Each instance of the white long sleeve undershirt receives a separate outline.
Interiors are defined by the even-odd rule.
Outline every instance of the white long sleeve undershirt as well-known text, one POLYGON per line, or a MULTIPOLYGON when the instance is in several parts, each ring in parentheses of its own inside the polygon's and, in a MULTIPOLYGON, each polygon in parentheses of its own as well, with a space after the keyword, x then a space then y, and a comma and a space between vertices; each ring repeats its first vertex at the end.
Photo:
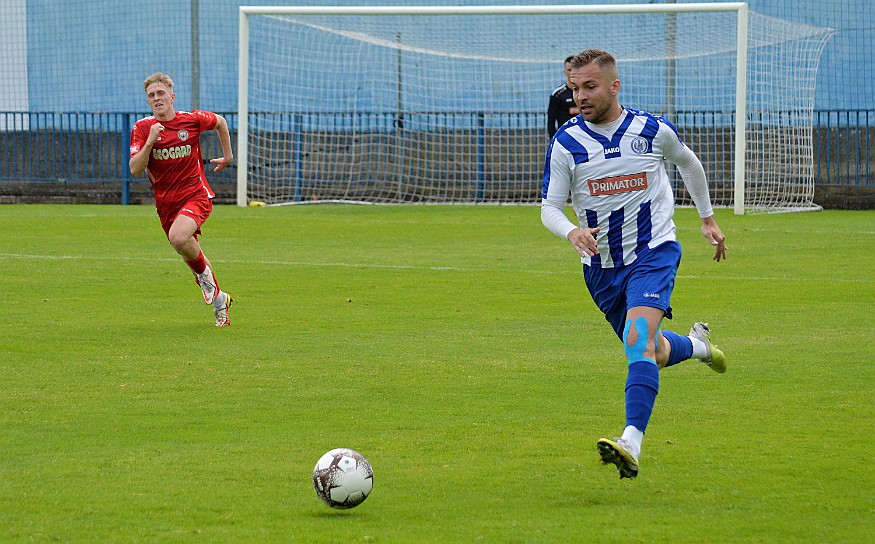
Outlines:
POLYGON ((713 216, 713 209, 710 199, 706 176, 702 164, 694 152, 684 145, 678 143, 678 145, 666 146, 664 152, 667 159, 676 165, 686 187, 701 218, 713 216))
POLYGON ((572 223, 564 213, 565 203, 543 199, 542 201, 541 212, 542 223, 552 232, 558 236, 567 239, 568 234, 578 226, 572 223))

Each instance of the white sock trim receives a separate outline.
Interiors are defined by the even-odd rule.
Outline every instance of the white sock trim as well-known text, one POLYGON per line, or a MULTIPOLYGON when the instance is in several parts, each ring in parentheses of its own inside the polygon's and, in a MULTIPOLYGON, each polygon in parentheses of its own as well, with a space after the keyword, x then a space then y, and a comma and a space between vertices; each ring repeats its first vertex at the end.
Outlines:
POLYGON ((708 357, 708 346, 701 340, 692 336, 688 336, 692 343, 693 349, 692 358, 702 359, 708 357))
POLYGON ((630 452, 637 457, 640 455, 641 447, 644 435, 644 433, 634 426, 630 425, 625 427, 621 438, 625 441, 632 451, 630 452))

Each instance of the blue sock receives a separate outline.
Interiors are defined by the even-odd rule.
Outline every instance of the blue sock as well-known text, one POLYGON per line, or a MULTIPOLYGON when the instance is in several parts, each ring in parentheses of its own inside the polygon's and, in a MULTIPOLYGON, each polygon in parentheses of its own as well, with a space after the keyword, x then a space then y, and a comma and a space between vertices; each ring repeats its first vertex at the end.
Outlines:
POLYGON ((661 332, 670 345, 671 350, 666 367, 674 365, 691 358, 693 350, 692 343, 688 336, 683 336, 671 331, 666 330, 661 332))
POLYGON ((654 406, 659 386, 659 371, 657 365, 651 361, 646 360, 630 363, 628 369, 628 375, 625 392, 626 408, 626 426, 632 425, 641 431, 645 431, 654 406))

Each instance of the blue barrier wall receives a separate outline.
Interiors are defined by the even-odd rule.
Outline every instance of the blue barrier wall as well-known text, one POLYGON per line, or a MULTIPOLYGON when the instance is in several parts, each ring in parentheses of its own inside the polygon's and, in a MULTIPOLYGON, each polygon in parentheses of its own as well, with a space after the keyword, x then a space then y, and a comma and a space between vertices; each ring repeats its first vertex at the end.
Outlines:
MULTIPOLYGON (((28 0, 27 8, 28 97, 30 111, 146 111, 141 85, 145 76, 155 71, 165 71, 173 76, 177 84, 177 104, 183 107, 192 103, 192 74, 191 5, 188 1, 158 0, 138 5, 112 0, 82 0, 66 3, 53 0, 28 0)), ((875 4, 872 0, 750 0, 750 9, 764 14, 817 26, 828 26, 839 30, 826 46, 817 82, 816 110, 856 110, 874 108, 872 84, 875 78, 875 4)), ((197 0, 200 39, 194 49, 199 60, 199 104, 214 110, 236 111, 238 15, 239 0, 197 0)), ((267 5, 408 5, 405 1, 367 0, 308 2, 259 0, 248 4, 267 5)), ((532 0, 514 1, 479 0, 451 2, 437 0, 420 4, 451 5, 523 4, 579 4, 573 0, 545 1, 532 0)), ((583 49, 588 45, 570 37, 569 50, 583 49)), ((590 0, 590 3, 630 3, 590 0)))
MULTIPOLYGON (((288 0, 157 0, 131 3, 114 0, 3 0, 0 4, 0 36, 5 46, 0 62, 5 77, 0 80, 0 180, 117 181, 126 178, 126 139, 131 121, 149 113, 142 90, 142 79, 156 71, 165 71, 176 79, 177 107, 188 110, 196 105, 225 114, 232 126, 236 127, 239 5, 410 5, 409 0, 327 0, 323 2, 288 0), (196 25, 192 24, 192 6, 197 6, 196 25)), ((819 188, 862 189, 868 193, 875 185, 871 172, 875 159, 875 0, 750 0, 751 11, 800 23, 834 28, 837 32, 827 43, 818 71, 814 121, 815 182, 819 188)), ((437 5, 631 3, 635 1, 573 0, 423 0, 416 3, 437 5)), ((526 128, 541 121, 525 116, 545 106, 546 93, 561 82, 557 61, 556 78, 531 96, 532 112, 521 112, 522 118, 508 118, 509 128, 526 128)), ((568 46, 571 52, 590 46, 572 32, 568 46)), ((233 184, 233 169, 228 169, 214 181, 233 184)), ((661 0, 640 0, 636 3, 668 3, 661 0)), ((465 122, 453 119, 453 127, 465 122)))

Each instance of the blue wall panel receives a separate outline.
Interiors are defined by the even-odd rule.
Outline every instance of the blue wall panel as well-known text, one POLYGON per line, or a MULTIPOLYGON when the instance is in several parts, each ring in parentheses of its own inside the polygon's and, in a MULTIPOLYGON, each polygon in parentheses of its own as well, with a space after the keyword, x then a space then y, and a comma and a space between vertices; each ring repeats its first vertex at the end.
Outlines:
MULTIPOLYGON (((153 71, 166 71, 176 80, 177 107, 188 110, 192 101, 191 22, 189 1, 122 2, 115 0, 84 0, 69 2, 50 0, 30 0, 27 4, 28 18, 29 108, 34 111, 147 111, 142 91, 142 80, 153 71)), ((820 0, 751 0, 750 9, 764 14, 814 25, 832 27, 840 30, 826 46, 818 77, 816 110, 871 109, 875 106, 872 83, 875 79, 875 3, 871 0, 842 0, 827 2, 820 0)), ((218 111, 236 111, 238 15, 239 0, 200 0, 200 105, 218 111)), ((251 4, 278 5, 323 3, 330 5, 407 5, 405 1, 348 0, 344 1, 307 2, 260 0, 251 4)), ((574 0, 545 1, 529 0, 510 2, 499 0, 435 1, 430 3, 452 5, 581 3, 574 0)), ((543 83, 546 93, 562 80, 558 78, 543 83)), ((532 102, 539 108, 543 97, 533 97, 532 102)), ((579 40, 569 49, 585 47, 579 40)))

